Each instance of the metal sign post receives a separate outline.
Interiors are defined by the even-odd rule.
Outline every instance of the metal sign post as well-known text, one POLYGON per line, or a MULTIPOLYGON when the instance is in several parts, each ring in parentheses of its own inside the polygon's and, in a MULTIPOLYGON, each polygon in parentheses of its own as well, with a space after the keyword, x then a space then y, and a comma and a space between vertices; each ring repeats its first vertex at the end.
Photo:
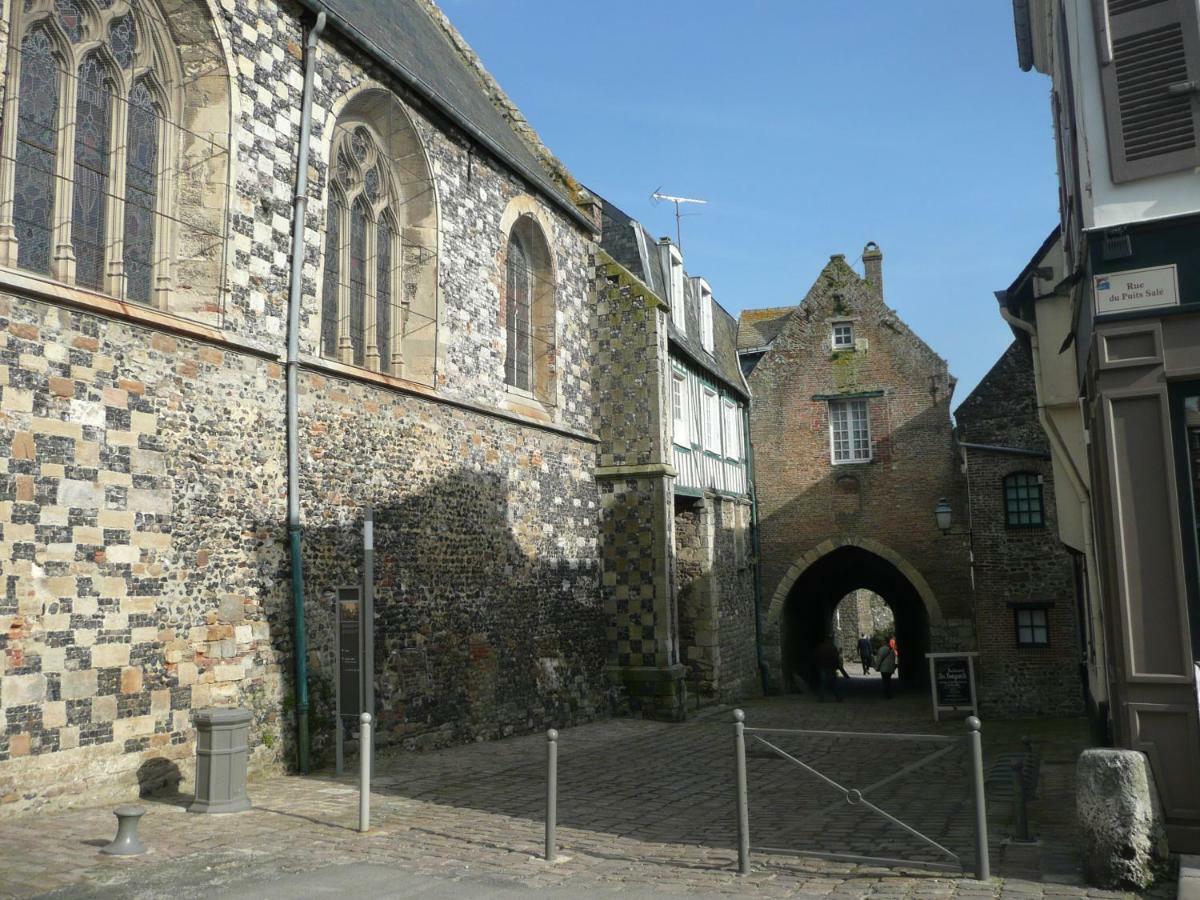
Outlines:
MULTIPOLYGON (((364 705, 362 711, 370 713, 375 721, 374 682, 374 636, 375 628, 374 605, 374 532, 373 509, 367 508, 364 515, 363 534, 363 586, 362 627, 360 633, 362 644, 362 678, 364 705)), ((369 729, 371 761, 374 761, 377 726, 369 729)))
POLYGON ((947 711, 970 711, 971 715, 978 716, 978 710, 974 671, 974 658, 979 654, 972 652, 959 652, 926 653, 926 657, 929 661, 931 692, 935 722, 940 720, 940 713, 947 711))

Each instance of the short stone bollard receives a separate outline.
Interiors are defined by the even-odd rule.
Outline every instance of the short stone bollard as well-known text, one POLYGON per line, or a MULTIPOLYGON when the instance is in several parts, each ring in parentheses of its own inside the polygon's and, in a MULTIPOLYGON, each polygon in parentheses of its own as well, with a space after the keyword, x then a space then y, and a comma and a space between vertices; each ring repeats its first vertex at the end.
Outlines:
POLYGON ((115 809, 114 813, 118 821, 118 828, 116 836, 112 842, 101 848, 100 852, 109 855, 138 855, 146 852, 147 848, 141 843, 138 837, 138 827, 139 821, 146 811, 142 806, 124 805, 115 809))
POLYGON ((1084 750, 1078 759, 1076 775, 1076 805, 1083 847, 1085 875, 1089 883, 1104 888, 1146 888, 1153 882, 1156 867, 1166 861, 1168 852, 1163 815, 1148 758, 1138 751, 1102 748, 1084 750))

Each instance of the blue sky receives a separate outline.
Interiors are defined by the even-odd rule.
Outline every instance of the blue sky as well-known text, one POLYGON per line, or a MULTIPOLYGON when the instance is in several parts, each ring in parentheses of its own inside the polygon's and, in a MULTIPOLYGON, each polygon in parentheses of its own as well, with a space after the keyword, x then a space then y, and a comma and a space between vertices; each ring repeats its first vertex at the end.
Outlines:
POLYGON ((652 190, 707 199, 709 204, 683 222, 685 266, 709 280, 719 301, 730 310, 798 303, 833 252, 855 263, 868 239, 884 249, 885 300, 943 357, 959 380, 954 403, 961 402, 1012 339, 997 313, 992 291, 1007 287, 1057 221, 1057 195, 1048 78, 1017 69, 1010 0, 656 0, 440 0, 444 10, 551 148, 580 180, 646 224, 654 234, 674 234, 673 207, 648 200, 652 190))

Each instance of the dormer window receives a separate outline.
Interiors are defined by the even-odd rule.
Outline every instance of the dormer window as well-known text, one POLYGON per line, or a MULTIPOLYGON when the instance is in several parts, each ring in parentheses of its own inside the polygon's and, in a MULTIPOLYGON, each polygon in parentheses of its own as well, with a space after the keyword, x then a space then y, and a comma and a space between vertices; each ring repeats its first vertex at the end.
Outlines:
POLYGON ((698 279, 700 302, 701 343, 705 351, 712 353, 714 349, 713 316, 713 301, 711 289, 705 279, 698 279))
POLYGON ((667 284, 668 300, 671 310, 672 323, 681 335, 686 335, 686 306, 684 285, 685 283, 682 257, 678 249, 664 239, 662 246, 665 251, 662 257, 664 265, 664 276, 667 284))
POLYGON ((853 350, 855 345, 854 341, 853 324, 850 322, 836 322, 832 324, 832 346, 834 350, 853 350))

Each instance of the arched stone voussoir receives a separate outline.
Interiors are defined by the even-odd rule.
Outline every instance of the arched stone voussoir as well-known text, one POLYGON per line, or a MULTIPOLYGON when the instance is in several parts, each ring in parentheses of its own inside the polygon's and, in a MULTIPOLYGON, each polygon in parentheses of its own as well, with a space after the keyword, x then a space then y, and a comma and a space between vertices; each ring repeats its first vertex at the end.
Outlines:
POLYGON ((895 550, 871 538, 854 535, 846 535, 835 539, 826 539, 799 556, 780 581, 772 595, 767 615, 768 624, 777 625, 789 595, 796 583, 808 568, 821 559, 838 549, 849 546, 859 547, 889 562, 911 583, 923 602, 930 622, 941 622, 943 618, 936 596, 927 581, 917 569, 895 550))

